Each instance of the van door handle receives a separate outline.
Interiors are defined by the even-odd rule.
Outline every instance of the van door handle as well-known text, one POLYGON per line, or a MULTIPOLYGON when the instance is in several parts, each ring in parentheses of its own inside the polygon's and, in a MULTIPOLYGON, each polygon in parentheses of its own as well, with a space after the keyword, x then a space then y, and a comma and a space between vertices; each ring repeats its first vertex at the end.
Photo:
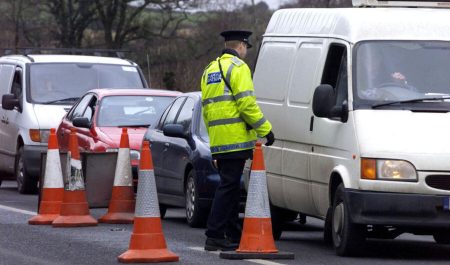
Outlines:
POLYGON ((313 131, 314 120, 314 116, 311 116, 310 121, 310 131, 313 131))

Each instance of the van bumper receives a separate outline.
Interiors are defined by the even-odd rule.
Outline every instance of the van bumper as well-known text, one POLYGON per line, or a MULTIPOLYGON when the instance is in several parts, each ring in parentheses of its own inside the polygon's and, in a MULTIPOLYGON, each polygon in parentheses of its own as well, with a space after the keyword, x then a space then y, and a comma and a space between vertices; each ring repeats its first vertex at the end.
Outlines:
POLYGON ((345 192, 346 199, 349 203, 350 218, 354 223, 376 225, 384 225, 400 227, 423 228, 445 228, 450 229, 450 221, 449 200, 450 196, 432 195, 395 193, 375 192, 363 191, 347 189, 345 192))
POLYGON ((41 168, 41 159, 42 155, 40 154, 47 152, 47 146, 33 146, 25 145, 24 148, 24 164, 26 172, 28 175, 36 179, 39 179, 41 168))

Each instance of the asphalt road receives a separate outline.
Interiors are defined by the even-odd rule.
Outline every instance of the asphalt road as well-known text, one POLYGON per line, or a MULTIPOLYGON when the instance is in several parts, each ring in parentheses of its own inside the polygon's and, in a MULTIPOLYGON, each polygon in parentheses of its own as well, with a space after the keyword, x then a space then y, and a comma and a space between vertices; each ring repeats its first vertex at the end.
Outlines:
MULTIPOLYGON (((291 222, 288 227, 289 231, 283 233, 281 240, 275 243, 280 251, 286 251, 295 253, 295 260, 278 260, 272 261, 258 260, 233 261, 220 259, 217 252, 205 252, 203 248, 204 240, 204 229, 194 229, 187 226, 183 218, 184 212, 180 209, 169 209, 163 223, 164 232, 168 248, 180 256, 179 264, 207 265, 234 264, 356 264, 450 264, 450 246, 436 245, 431 236, 417 236, 406 234, 394 240, 371 240, 367 242, 364 250, 359 257, 347 258, 337 257, 332 248, 324 244, 322 237, 323 221, 308 217, 306 226, 291 222)), ((51 265, 56 264, 118 264, 116 257, 128 249, 132 225, 115 225, 101 224, 95 227, 75 228, 53 228, 49 226, 32 226, 27 224, 27 220, 34 215, 37 209, 37 195, 19 195, 15 189, 15 182, 5 181, 0 189, 0 265, 41 264, 51 265)), ((91 209, 91 215, 97 218, 105 213, 107 209, 91 209)))

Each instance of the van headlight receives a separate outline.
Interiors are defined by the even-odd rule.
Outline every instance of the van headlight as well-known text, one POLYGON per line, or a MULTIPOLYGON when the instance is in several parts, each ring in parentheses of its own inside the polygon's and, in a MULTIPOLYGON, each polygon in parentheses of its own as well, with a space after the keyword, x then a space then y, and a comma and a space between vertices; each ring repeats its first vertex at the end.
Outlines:
POLYGON ((131 148, 130 153, 130 159, 133 160, 140 160, 140 152, 136 150, 132 150, 131 148))
POLYGON ((50 130, 48 129, 30 129, 29 131, 30 139, 34 142, 48 143, 49 133, 50 135, 50 130))
POLYGON ((407 181, 417 181, 418 178, 416 170, 410 162, 402 160, 393 160, 375 159, 361 158, 361 179, 376 180, 384 180, 407 181))

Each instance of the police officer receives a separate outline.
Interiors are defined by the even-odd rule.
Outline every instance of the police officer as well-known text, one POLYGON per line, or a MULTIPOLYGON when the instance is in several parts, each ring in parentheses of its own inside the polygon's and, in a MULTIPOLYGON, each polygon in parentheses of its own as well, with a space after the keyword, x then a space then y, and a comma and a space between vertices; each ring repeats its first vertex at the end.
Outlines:
POLYGON ((249 42, 249 37, 252 33, 248 31, 233 30, 220 33, 225 38, 225 47, 220 57, 213 61, 205 68, 201 82, 203 115, 210 139, 210 147, 213 159, 217 160, 217 164, 220 177, 220 183, 216 191, 207 225, 205 249, 209 251, 222 250, 235 250, 238 246, 241 234, 241 228, 238 222, 240 195, 240 181, 246 160, 252 157, 253 151, 257 137, 267 137, 267 146, 274 143, 274 136, 270 122, 264 118, 264 116, 256 102, 250 68, 242 59, 246 57, 247 49, 253 47, 249 42))

